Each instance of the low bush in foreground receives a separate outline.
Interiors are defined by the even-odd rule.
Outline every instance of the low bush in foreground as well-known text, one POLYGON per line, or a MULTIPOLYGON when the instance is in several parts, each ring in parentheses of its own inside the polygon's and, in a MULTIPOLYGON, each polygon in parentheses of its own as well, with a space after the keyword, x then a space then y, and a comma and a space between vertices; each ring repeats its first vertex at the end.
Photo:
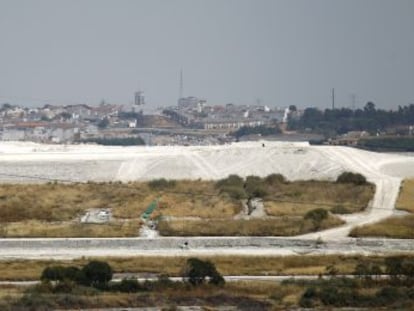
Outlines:
MULTIPOLYGON (((302 284, 306 284, 307 288, 303 293, 299 303, 302 307, 311 308, 323 306, 338 308, 346 307, 363 308, 376 308, 391 307, 394 309, 412 307, 412 302, 414 298, 414 260, 405 256, 393 256, 385 259, 384 263, 385 265, 384 270, 378 265, 374 265, 361 262, 356 266, 354 272, 356 278, 342 277, 338 278, 334 276, 327 279, 322 279, 307 281, 298 281, 302 284), (382 277, 385 272, 386 278, 382 277)), ((296 283, 293 279, 290 283, 296 283)))

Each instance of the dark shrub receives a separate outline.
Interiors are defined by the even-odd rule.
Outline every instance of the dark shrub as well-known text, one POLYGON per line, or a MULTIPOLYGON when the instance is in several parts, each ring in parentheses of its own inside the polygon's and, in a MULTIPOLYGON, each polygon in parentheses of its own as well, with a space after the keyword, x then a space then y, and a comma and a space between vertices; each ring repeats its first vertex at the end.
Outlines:
POLYGON ((209 283, 216 285, 222 285, 225 283, 224 279, 217 270, 214 264, 209 261, 204 261, 197 258, 189 258, 187 261, 185 266, 183 270, 183 279, 194 286, 204 284, 207 277, 209 278, 209 283))
POLYGON ((244 184, 244 188, 246 192, 249 197, 264 197, 268 194, 263 180, 260 177, 256 176, 248 176, 244 184))
POLYGON ((321 224, 324 220, 328 218, 328 213, 325 209, 321 208, 317 208, 306 213, 304 217, 305 220, 310 220, 312 223, 314 227, 314 228, 318 230, 320 228, 321 224))
POLYGON ((79 276, 80 270, 79 268, 72 266, 67 267, 59 266, 50 266, 52 267, 47 267, 44 269, 40 278, 41 280, 56 281, 70 280, 75 281, 77 280, 79 276))
POLYGON ((123 278, 119 284, 113 285, 112 284, 112 289, 117 290, 121 292, 130 293, 134 293, 143 290, 143 288, 140 284, 137 279, 131 279, 123 278))
POLYGON ((217 271, 211 275, 210 278, 209 283, 212 284, 220 286, 225 284, 225 281, 222 275, 220 275, 217 271))
POLYGON ((81 269, 84 276, 84 285, 96 287, 98 288, 105 287, 112 278, 113 273, 112 269, 108 263, 99 261, 91 261, 81 269))
POLYGON ((158 190, 162 189, 171 188, 175 187, 176 183, 176 181, 174 180, 166 180, 165 178, 161 178, 159 179, 151 180, 148 184, 151 189, 158 190))
POLYGON ((316 222, 320 222, 327 218, 328 217, 328 213, 325 209, 321 208, 316 208, 318 209, 314 209, 306 213, 304 217, 305 219, 309 219, 316 222))
POLYGON ((229 175, 227 178, 223 179, 220 180, 216 182, 216 187, 219 188, 228 187, 243 188, 244 184, 244 179, 237 175, 229 175))
POLYGON ((254 197, 258 197, 263 198, 267 196, 268 194, 268 192, 264 187, 260 186, 262 187, 257 187, 253 189, 249 192, 249 197, 253 198, 254 197))
POLYGON ((308 288, 307 288, 303 294, 303 297, 306 298, 314 298, 318 296, 318 294, 316 288, 312 287, 308 288))
POLYGON ((281 183, 285 183, 286 182, 286 178, 283 175, 279 174, 269 174, 265 179, 266 184, 273 185, 281 183))
POLYGON ((56 281, 60 281, 64 279, 65 271, 64 273, 65 267, 61 266, 52 266, 50 267, 46 267, 43 271, 40 278, 42 279, 40 280, 56 281))
POLYGON ((358 173, 346 172, 344 172, 338 176, 336 182, 339 183, 351 183, 357 185, 363 185, 367 183, 366 178, 362 175, 358 173))

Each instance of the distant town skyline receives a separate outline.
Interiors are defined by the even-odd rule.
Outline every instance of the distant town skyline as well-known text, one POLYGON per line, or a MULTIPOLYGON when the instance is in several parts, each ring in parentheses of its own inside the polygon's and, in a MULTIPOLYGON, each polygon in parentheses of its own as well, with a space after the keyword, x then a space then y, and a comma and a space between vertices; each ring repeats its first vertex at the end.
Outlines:
POLYGON ((378 108, 391 109, 414 102, 414 39, 412 35, 414 28, 414 1, 406 0, 295 0, 171 0, 119 0, 54 1, 50 0, 0 0, 0 103, 36 106, 47 104, 98 104, 102 100, 117 104, 133 104, 135 91, 143 91, 147 108, 175 105, 181 91, 179 71, 183 71, 183 96, 194 96, 205 99, 210 105, 231 103, 252 105, 258 103, 272 107, 284 107, 289 106, 331 108, 331 89, 335 88, 335 107, 362 108, 368 100, 374 102, 378 108))

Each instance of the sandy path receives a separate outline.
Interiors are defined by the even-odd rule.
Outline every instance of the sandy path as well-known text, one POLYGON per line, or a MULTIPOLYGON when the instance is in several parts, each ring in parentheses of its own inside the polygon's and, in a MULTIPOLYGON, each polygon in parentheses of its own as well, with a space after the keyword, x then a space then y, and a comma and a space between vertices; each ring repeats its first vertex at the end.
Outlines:
MULTIPOLYGON (((328 158, 339 163, 347 170, 360 173, 367 177, 368 180, 376 185, 376 191, 372 202, 370 208, 361 213, 357 213, 349 215, 342 216, 342 219, 346 221, 346 224, 340 227, 327 230, 320 232, 308 234, 300 236, 302 238, 308 238, 313 239, 319 237, 323 239, 336 239, 348 236, 349 232, 356 226, 377 222, 392 215, 393 211, 399 192, 400 185, 402 179, 397 177, 393 177, 385 174, 380 171, 381 165, 381 160, 379 156, 377 159, 372 159, 372 153, 351 148, 343 147, 321 147, 320 151, 328 158)), ((382 158, 387 159, 388 155, 386 155, 382 158)))

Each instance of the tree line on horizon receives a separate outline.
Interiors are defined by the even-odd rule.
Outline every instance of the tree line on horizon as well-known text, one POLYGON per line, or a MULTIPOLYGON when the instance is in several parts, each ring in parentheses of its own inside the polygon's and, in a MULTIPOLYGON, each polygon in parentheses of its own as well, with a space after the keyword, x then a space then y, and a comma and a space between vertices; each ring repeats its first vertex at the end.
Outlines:
MULTIPOLYGON (((405 106, 399 106, 397 110, 389 110, 377 109, 373 102, 368 102, 363 109, 354 109, 346 108, 321 110, 317 108, 306 108, 303 114, 298 118, 288 118, 288 130, 310 131, 322 134, 326 137, 332 137, 346 133, 350 131, 366 131, 373 135, 393 127, 414 125, 414 104, 410 104, 405 106)), ((400 134, 406 134, 402 130, 400 134)))

